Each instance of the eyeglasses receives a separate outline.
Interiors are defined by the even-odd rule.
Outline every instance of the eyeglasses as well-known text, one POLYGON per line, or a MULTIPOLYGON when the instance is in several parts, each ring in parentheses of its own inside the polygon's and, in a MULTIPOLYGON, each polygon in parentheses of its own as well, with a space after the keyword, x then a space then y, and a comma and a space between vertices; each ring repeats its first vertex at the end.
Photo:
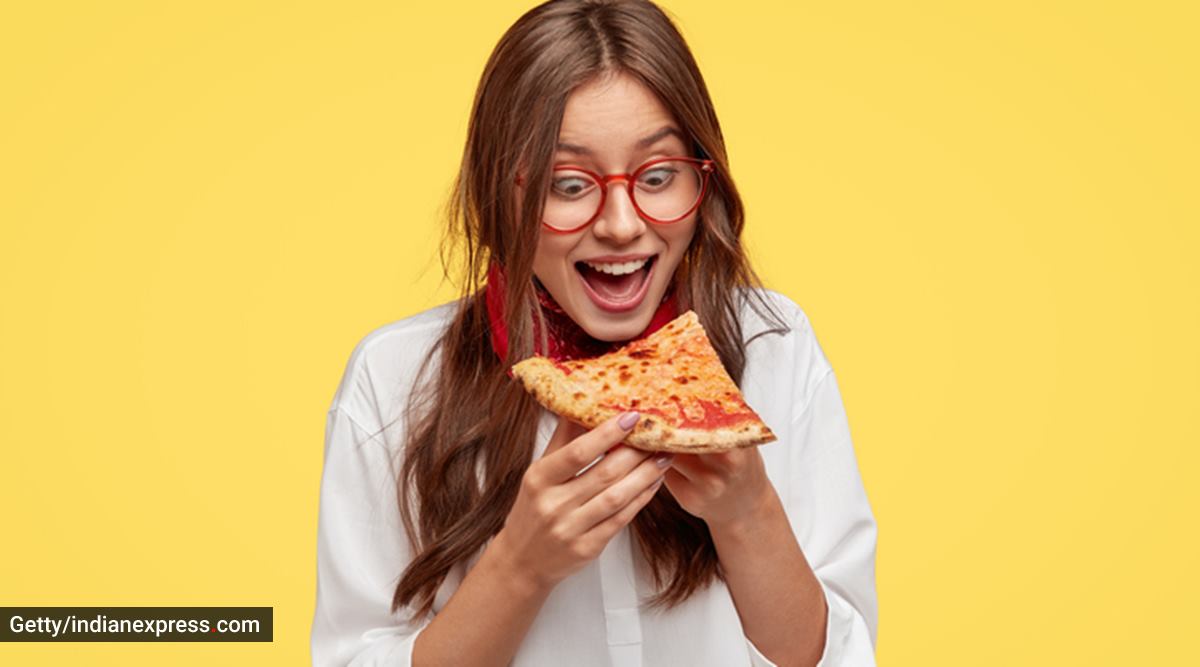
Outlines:
MULTIPOLYGON (((555 167, 543 211, 543 225, 549 230, 562 233, 571 233, 588 226, 598 218, 606 202, 609 184, 623 180, 635 209, 641 217, 653 223, 668 224, 680 221, 696 210, 707 190, 710 175, 716 172, 713 160, 684 157, 667 157, 650 160, 639 167, 631 174, 615 174, 604 176, 579 166, 570 165, 555 167)), ((524 179, 518 175, 517 184, 523 184, 524 179)))

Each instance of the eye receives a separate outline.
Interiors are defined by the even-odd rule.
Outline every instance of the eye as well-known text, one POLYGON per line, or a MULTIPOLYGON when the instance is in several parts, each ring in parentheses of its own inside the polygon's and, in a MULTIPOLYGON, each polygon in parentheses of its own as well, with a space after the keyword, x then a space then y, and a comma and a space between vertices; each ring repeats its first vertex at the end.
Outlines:
POLYGON ((674 178, 677 172, 675 168, 668 166, 660 166, 648 170, 642 173, 638 179, 638 186, 644 189, 657 190, 661 189, 669 185, 674 178))
POLYGON ((553 179, 551 183, 552 193, 556 195, 571 198, 577 198, 586 195, 593 189, 594 185, 593 181, 589 178, 585 176, 575 175, 571 175, 553 179))

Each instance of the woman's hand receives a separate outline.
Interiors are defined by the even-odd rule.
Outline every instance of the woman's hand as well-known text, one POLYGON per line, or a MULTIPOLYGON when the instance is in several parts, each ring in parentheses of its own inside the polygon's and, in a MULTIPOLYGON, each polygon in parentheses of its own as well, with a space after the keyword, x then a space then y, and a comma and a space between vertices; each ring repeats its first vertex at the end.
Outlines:
POLYGON ((598 556, 612 537, 648 503, 661 484, 664 468, 670 465, 670 458, 660 465, 650 453, 620 444, 637 422, 637 413, 627 413, 610 419, 590 431, 561 417, 543 455, 526 469, 516 500, 495 540, 516 576, 532 578, 534 585, 551 588, 598 556), (602 459, 582 473, 578 473, 602 455, 602 459))
POLYGON ((705 520, 710 527, 733 526, 756 516, 769 502, 775 491, 767 475, 758 447, 746 447, 723 452, 704 454, 676 454, 672 468, 665 477, 665 484, 680 506, 693 515, 705 520))

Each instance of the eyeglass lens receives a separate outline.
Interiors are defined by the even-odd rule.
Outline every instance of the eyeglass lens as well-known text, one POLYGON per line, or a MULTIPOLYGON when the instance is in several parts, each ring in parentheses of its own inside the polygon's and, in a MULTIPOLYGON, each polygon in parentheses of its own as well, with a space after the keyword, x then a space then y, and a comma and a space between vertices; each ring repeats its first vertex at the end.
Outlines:
MULTIPOLYGON (((633 197, 637 207, 647 216, 656 221, 673 221, 688 212, 696 203, 702 191, 703 174, 695 164, 687 161, 665 161, 654 164, 637 175, 633 190, 633 197)), ((580 226, 598 214, 602 199, 600 184, 585 172, 560 168, 554 171, 543 215, 546 224, 558 229, 572 229, 580 226)), ((625 183, 611 183, 609 194, 611 198, 613 188, 620 187, 625 183)))

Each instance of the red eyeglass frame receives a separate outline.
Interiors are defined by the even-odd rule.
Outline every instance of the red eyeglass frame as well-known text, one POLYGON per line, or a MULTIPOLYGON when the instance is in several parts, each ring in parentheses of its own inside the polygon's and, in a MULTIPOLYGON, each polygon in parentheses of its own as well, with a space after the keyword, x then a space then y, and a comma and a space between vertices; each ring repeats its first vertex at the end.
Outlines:
MULTIPOLYGON (((574 233, 591 225, 603 212, 607 197, 609 184, 624 179, 630 200, 640 217, 650 222, 658 224, 669 224, 677 222, 692 214, 704 199, 711 175, 715 173, 715 162, 710 159, 683 157, 664 157, 650 160, 638 167, 633 173, 605 175, 600 174, 580 166, 572 165, 562 165, 555 167, 553 171, 570 170, 585 173, 601 186, 601 198, 595 214, 587 221, 577 227, 565 230, 550 226, 543 219, 542 226, 551 232, 565 234, 574 233), (693 206, 683 214, 671 220, 660 220, 649 215, 639 206, 633 189, 638 176, 647 169, 659 163, 677 161, 688 162, 699 166, 702 176, 701 190, 693 206)), ((518 174, 515 181, 519 185, 523 185, 524 177, 518 174)))

